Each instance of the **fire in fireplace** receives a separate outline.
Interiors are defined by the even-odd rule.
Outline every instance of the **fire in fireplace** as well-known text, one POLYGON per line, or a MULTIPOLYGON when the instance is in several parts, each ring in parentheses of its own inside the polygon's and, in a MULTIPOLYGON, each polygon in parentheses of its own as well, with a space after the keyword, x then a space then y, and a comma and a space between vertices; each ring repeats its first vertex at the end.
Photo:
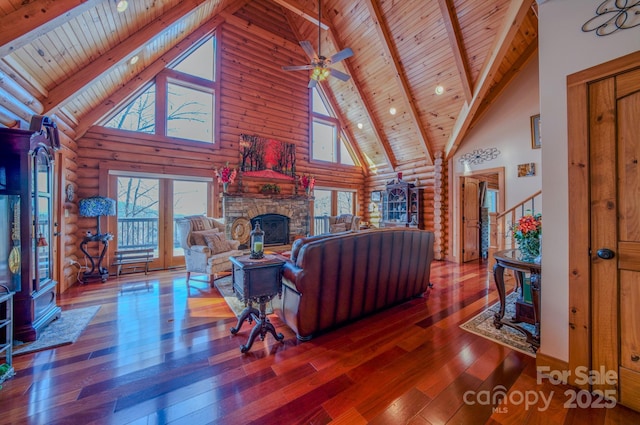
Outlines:
POLYGON ((251 219, 251 227, 255 229, 255 224, 259 223, 261 228, 264 232, 264 242, 265 246, 274 245, 285 245, 289 243, 289 217, 278 214, 262 214, 251 219))

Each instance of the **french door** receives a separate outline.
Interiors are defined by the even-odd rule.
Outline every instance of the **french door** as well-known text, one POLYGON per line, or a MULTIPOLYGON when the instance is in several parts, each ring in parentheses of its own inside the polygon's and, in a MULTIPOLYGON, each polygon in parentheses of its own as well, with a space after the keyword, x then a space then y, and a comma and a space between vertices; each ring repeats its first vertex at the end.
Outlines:
POLYGON ((121 250, 141 248, 154 248, 154 259, 149 267, 153 269, 167 269, 184 265, 184 253, 179 244, 176 232, 175 219, 190 215, 210 215, 209 207, 212 190, 210 179, 198 179, 176 176, 168 177, 130 173, 115 176, 116 181, 117 219, 116 249, 121 250))

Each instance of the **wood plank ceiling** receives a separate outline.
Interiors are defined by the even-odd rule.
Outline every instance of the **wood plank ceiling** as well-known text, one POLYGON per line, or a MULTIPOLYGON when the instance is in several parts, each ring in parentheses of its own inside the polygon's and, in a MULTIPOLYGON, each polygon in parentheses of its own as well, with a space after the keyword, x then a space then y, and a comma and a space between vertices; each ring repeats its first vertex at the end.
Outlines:
MULTIPOLYGON (((533 0, 325 0, 322 4, 322 54, 328 57, 346 47, 351 47, 356 55, 334 66, 353 77, 346 83, 333 78, 323 84, 349 136, 370 169, 385 165, 392 168, 421 158, 431 164, 437 151, 451 157, 463 141, 466 133, 537 50, 537 26, 536 5, 533 0), (437 84, 445 88, 442 95, 434 94, 437 84), (398 111, 394 116, 388 112, 392 106, 398 111)), ((54 116, 68 135, 76 140, 115 105, 126 100, 131 80, 148 81, 164 66, 168 51, 177 55, 189 46, 191 39, 226 20, 243 18, 243 8, 269 7, 270 13, 282 15, 299 39, 290 41, 308 40, 318 50, 317 0, 130 0, 126 13, 117 13, 114 0, 67 0, 52 2, 48 0, 0 0, 0 103, 0 124, 9 126, 28 121, 33 113, 54 116), (129 61, 135 54, 140 59, 133 66, 129 61)), ((306 64, 307 58, 299 47, 299 57, 272 57, 280 66, 306 64)), ((309 78, 304 72, 287 75, 292 78, 309 78)))

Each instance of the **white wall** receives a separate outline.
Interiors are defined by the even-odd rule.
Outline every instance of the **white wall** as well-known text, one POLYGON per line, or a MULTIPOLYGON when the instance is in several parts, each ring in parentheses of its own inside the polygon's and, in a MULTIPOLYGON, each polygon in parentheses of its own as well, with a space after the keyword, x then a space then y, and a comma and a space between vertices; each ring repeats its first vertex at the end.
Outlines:
MULTIPOLYGON (((542 188, 541 168, 541 149, 532 149, 530 117, 539 113, 538 60, 536 56, 530 60, 520 73, 506 88, 476 125, 468 134, 452 160, 451 168, 455 176, 450 189, 453 209, 453 235, 459 235, 460 214, 459 207, 459 176, 494 168, 505 167, 505 205, 507 209, 520 202, 542 188), (460 163, 460 157, 477 149, 483 149, 496 147, 501 152, 497 158, 477 165, 460 163), (517 164, 535 163, 536 176, 517 177, 517 164)), ((451 257, 455 258, 458 254, 459 237, 452 241, 451 257)))
POLYGON ((595 10, 603 0, 548 0, 539 5, 539 55, 540 77, 540 105, 542 128, 542 161, 544 165, 542 184, 544 201, 543 214, 543 248, 541 347, 540 352, 561 360, 568 361, 568 232, 568 185, 566 76, 576 72, 636 51, 640 50, 640 27, 619 31, 611 35, 600 37, 592 33, 581 32, 582 25, 595 15, 595 10))

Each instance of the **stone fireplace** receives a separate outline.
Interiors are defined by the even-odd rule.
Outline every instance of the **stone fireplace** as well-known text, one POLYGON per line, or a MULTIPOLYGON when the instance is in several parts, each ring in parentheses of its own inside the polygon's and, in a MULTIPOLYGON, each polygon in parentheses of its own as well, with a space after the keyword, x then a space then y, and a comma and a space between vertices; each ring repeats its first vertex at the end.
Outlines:
POLYGON ((234 227, 234 223, 242 223, 252 228, 256 221, 261 221, 261 227, 265 232, 265 238, 269 237, 273 240, 265 240, 265 245, 291 244, 297 236, 304 236, 309 233, 311 216, 310 207, 310 200, 307 196, 285 195, 270 195, 243 193, 230 194, 223 194, 222 203, 222 211, 228 235, 232 235, 231 229, 234 227))

